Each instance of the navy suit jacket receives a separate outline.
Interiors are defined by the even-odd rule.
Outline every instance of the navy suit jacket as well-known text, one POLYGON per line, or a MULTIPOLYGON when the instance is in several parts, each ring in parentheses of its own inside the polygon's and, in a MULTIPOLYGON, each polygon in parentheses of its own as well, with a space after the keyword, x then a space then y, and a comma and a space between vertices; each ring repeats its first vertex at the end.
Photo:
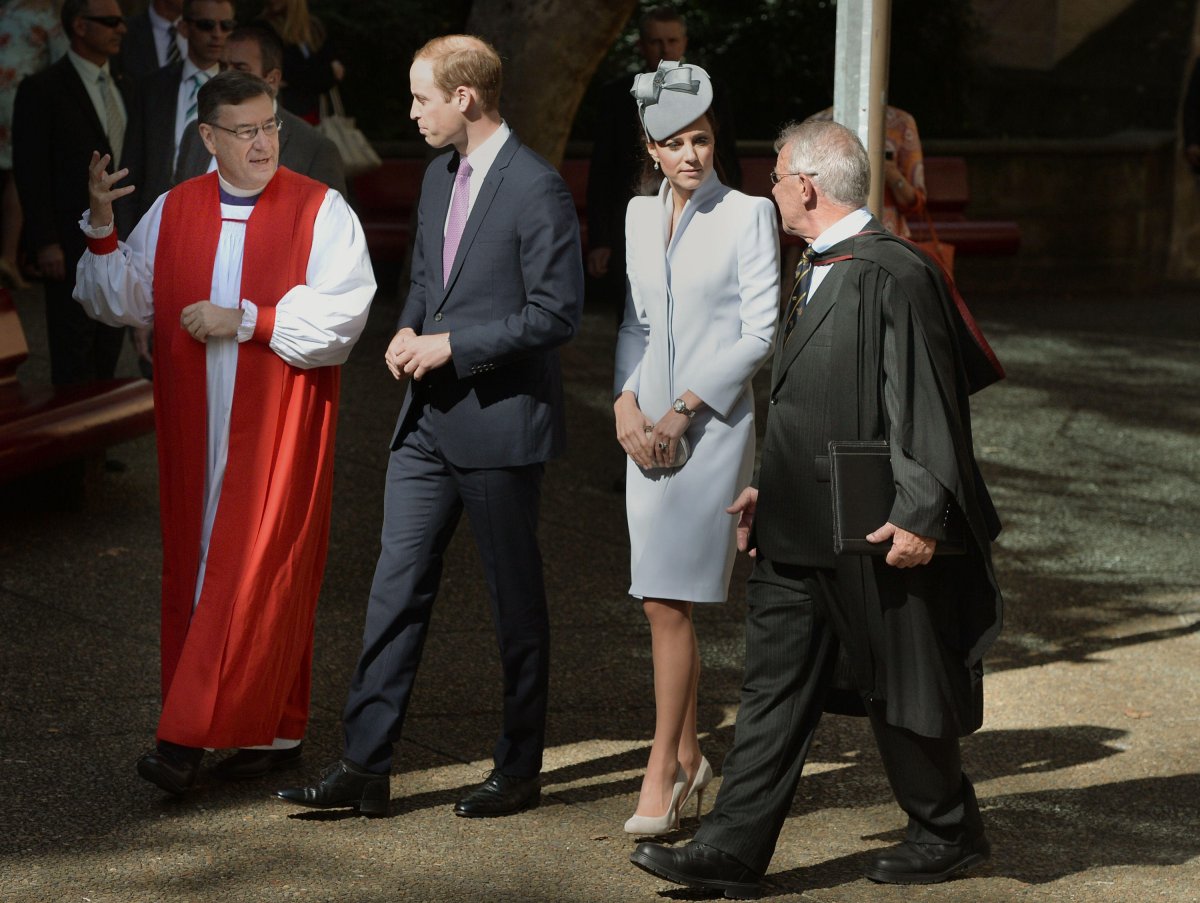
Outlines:
POLYGON ((150 16, 148 10, 127 19, 127 32, 123 39, 120 52, 112 61, 112 65, 128 77, 138 79, 157 71, 160 67, 150 16))
POLYGON ((450 333, 452 361, 408 385, 393 445, 396 449, 423 411, 443 453, 452 464, 466 468, 499 468, 542 462, 561 453, 566 440, 560 363, 555 349, 573 336, 580 323, 583 299, 583 274, 578 222, 569 190, 556 169, 512 135, 503 146, 481 186, 467 222, 449 277, 443 286, 442 258, 445 222, 460 155, 452 151, 435 158, 426 169, 418 209, 418 225, 411 266, 411 288, 397 328, 411 327, 419 334, 450 333))
POLYGON ((133 184, 137 190, 134 195, 136 215, 139 220, 159 196, 173 186, 175 155, 174 135, 178 95, 183 69, 182 60, 158 69, 137 82, 137 100, 130 114, 126 142, 126 165, 131 169, 125 184, 133 184))
MULTIPOLYGON (((13 131, 14 179, 24 209, 26 241, 33 251, 52 244, 62 245, 72 282, 76 263, 87 242, 77 223, 88 204, 88 169, 92 152, 111 153, 106 133, 85 86, 68 57, 64 56, 50 67, 21 81, 14 104, 13 131)), ((132 102, 127 79, 114 75, 114 81, 125 102, 128 123, 132 102)), ((120 201, 114 207, 120 225, 128 220, 122 215, 130 206, 120 201)), ((123 157, 128 159, 128 128, 123 157)))

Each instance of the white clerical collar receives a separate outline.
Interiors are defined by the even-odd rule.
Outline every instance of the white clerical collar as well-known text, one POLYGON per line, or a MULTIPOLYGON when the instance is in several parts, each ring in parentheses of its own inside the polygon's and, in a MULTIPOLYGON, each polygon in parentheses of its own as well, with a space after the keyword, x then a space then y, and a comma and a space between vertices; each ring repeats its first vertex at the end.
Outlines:
POLYGON ((218 176, 220 188, 228 194, 237 197, 254 197, 262 193, 265 188, 255 189, 245 189, 234 186, 222 177, 218 168, 218 176))
POLYGON ((811 244, 814 252, 821 252, 846 239, 862 231, 871 218, 871 213, 865 206, 843 217, 820 234, 811 244))
POLYGON ((481 179, 486 176, 503 146, 511 133, 510 127, 502 120, 496 131, 477 148, 465 158, 470 163, 473 179, 477 176, 481 179))

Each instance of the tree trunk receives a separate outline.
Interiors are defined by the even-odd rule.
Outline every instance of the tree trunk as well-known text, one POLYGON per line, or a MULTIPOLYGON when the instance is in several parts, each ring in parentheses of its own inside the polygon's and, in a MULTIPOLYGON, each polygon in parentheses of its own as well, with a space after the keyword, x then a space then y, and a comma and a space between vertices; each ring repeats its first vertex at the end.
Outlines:
POLYGON ((557 166, 561 161, 576 112, 591 77, 634 10, 635 0, 474 0, 467 23, 467 31, 493 43, 505 63, 501 107, 505 119, 526 144, 557 166))
POLYGON ((1177 132, 1177 152, 1175 157, 1174 200, 1167 275, 1172 282, 1193 283, 1200 281, 1200 176, 1193 172, 1183 156, 1182 109, 1192 68, 1200 51, 1200 2, 1198 2, 1193 28, 1189 60, 1184 72, 1177 132))

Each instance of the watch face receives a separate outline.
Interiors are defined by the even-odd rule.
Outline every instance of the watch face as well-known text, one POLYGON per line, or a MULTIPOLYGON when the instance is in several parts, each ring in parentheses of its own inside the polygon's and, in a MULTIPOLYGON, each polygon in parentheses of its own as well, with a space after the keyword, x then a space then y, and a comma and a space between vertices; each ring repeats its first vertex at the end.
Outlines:
POLYGON ((682 399, 677 399, 673 404, 673 408, 676 412, 680 413, 684 413, 686 409, 686 406, 682 399))

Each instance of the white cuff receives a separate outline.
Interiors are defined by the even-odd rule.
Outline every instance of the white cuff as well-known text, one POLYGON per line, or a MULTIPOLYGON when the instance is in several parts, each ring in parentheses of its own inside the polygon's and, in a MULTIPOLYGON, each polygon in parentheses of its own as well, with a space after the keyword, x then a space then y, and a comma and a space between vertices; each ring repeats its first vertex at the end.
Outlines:
POLYGON ((108 237, 113 231, 115 224, 115 220, 104 226, 94 227, 90 224, 90 207, 83 212, 79 225, 81 229, 89 238, 96 239, 100 239, 108 237))
POLYGON ((243 299, 241 303, 242 313, 242 319, 237 331, 237 340, 239 343, 247 341, 253 336, 257 320, 257 306, 249 300, 243 299))

